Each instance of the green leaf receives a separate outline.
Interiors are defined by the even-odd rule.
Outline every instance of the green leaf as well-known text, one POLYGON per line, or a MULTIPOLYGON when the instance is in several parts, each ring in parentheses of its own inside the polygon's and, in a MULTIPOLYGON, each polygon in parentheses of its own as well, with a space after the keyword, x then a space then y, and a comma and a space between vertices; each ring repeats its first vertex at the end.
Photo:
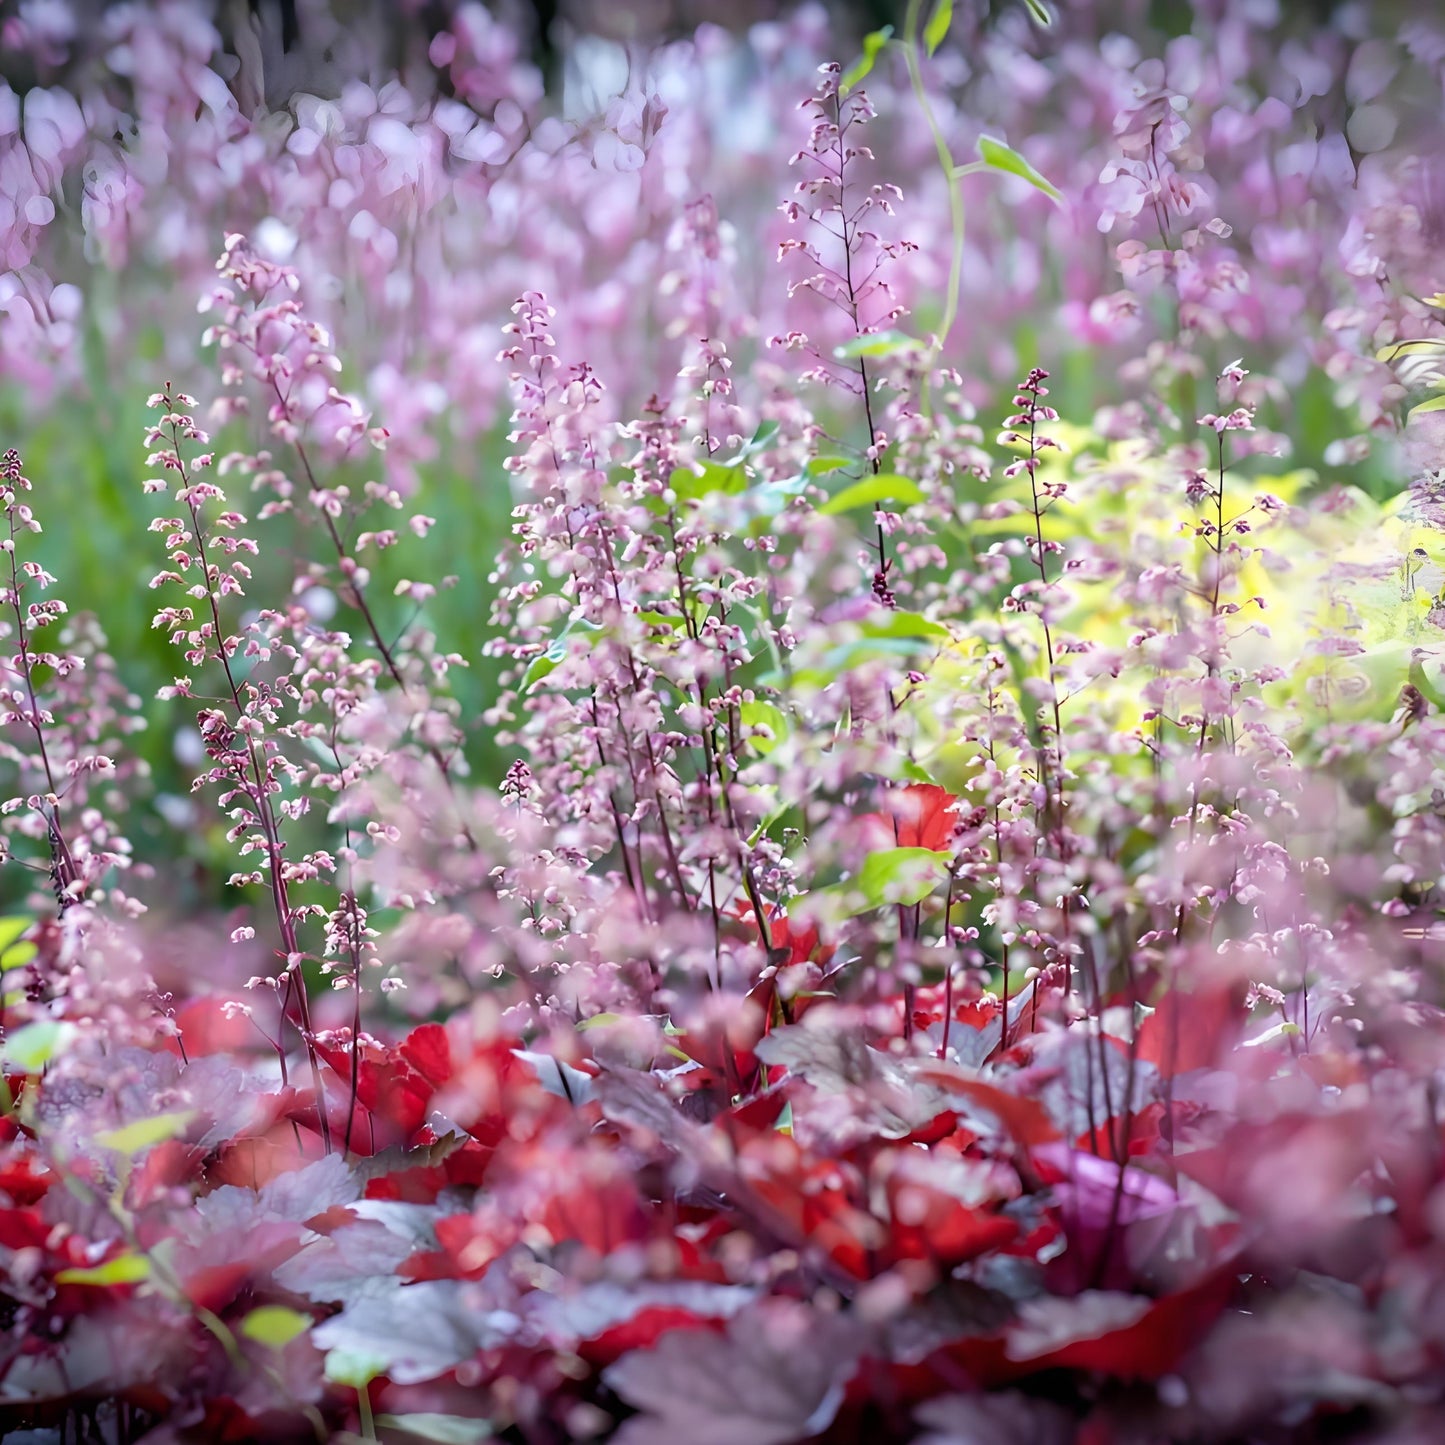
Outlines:
POLYGON ((56 1283, 88 1285, 102 1287, 136 1283, 145 1280, 150 1275, 150 1262, 143 1256, 131 1253, 123 1253, 99 1265, 67 1269, 58 1272, 55 1277, 56 1283))
POLYGON ((901 847, 869 854, 856 879, 839 886, 841 891, 852 896, 858 913, 891 905, 911 905, 922 901, 946 881, 948 874, 947 855, 925 848, 901 847))
POLYGON ((575 1026, 579 1032, 620 1022, 623 1016, 615 1012, 600 1012, 581 1021, 575 1026))
POLYGON ((381 1427, 402 1432, 439 1445, 472 1445, 494 1438, 490 1424, 486 1421, 430 1412, 416 1412, 403 1415, 381 1414, 376 1417, 376 1424, 381 1427))
POLYGON ((32 924, 33 920, 25 916, 0 917, 0 952, 10 948, 32 924))
POLYGON ((1445 394, 1441 394, 1412 408, 1408 414, 1407 421, 1423 414, 1445 410, 1445 394))
POLYGON ((834 348, 835 359, 847 361, 862 358, 887 356, 925 350, 924 344, 918 339, 896 330, 881 330, 860 335, 845 343, 834 348))
POLYGON ((888 25, 864 37, 863 54, 843 73, 839 83, 839 94, 844 97, 872 71, 878 56, 891 38, 893 27, 888 25))
POLYGON ((947 627, 916 612, 900 611, 890 611, 878 621, 867 621, 860 625, 865 636, 876 638, 915 638, 933 640, 946 640, 952 636, 947 627))
POLYGON ((1383 362, 1390 362, 1400 357, 1426 355, 1445 357, 1445 339, 1430 339, 1426 338, 1402 341, 1380 349, 1376 354, 1376 359, 1383 362))
POLYGON ((1438 660, 1432 659, 1436 664, 1437 677, 1433 679, 1425 667, 1423 657, 1413 654, 1408 671, 1408 679, 1435 707, 1445 709, 1445 694, 1439 684, 1439 674, 1438 660))
POLYGON ((314 1322, 310 1316, 283 1306, 269 1305, 252 1309, 240 1323, 239 1330, 244 1337, 271 1348, 279 1350, 310 1328, 314 1322))
POLYGON ((910 759, 904 758, 882 770, 884 775, 894 777, 900 781, 937 785, 938 779, 927 769, 910 759))
MULTIPOLYGON (((793 683, 802 686, 825 688, 858 667, 881 657, 913 658, 926 644, 924 639, 913 637, 865 636, 829 649, 817 667, 796 666, 791 675, 793 683)), ((760 680, 767 686, 783 686, 788 680, 779 673, 769 673, 760 680)))
POLYGON ((869 855, 860 871, 858 883, 865 895, 876 901, 873 906, 884 904, 913 904, 919 902, 947 879, 948 859, 935 850, 918 847, 900 847, 869 855))
POLYGON ((820 476, 843 469, 855 464, 853 459, 835 456, 826 456, 811 459, 806 466, 806 472, 811 477, 820 476))
POLYGON ((924 494, 916 483, 900 475, 888 473, 881 473, 857 482, 843 489, 820 508, 822 515, 839 515, 858 508, 886 502, 911 506, 924 501, 924 494))
POLYGON ((1034 21, 1046 29, 1054 23, 1052 16, 1040 0, 1023 0, 1034 21))
POLYGON ((923 33, 923 38, 927 54, 932 56, 947 35, 951 25, 953 8, 952 0, 938 0, 923 33))
POLYGON ((33 920, 27 917, 16 917, 0 918, 0 973, 25 966, 35 955, 37 946, 30 940, 21 937, 32 924, 33 920))
POLYGON ((780 708, 770 702, 756 700, 742 703, 739 709, 740 718, 743 725, 750 730, 761 727, 767 728, 772 736, 764 736, 754 733, 747 739, 748 744, 757 754, 765 756, 773 751, 786 737, 790 730, 787 718, 780 708))
POLYGON ((25 966, 36 954, 36 945, 28 940, 23 940, 0 955, 0 972, 8 972, 25 966))
POLYGON ((39 1020, 20 1027, 8 1035, 0 1052, 5 1060, 28 1074, 38 1074, 55 1055, 67 1035, 66 1026, 57 1020, 39 1020))
POLYGON ((372 1380, 386 1371, 390 1362, 386 1357, 376 1354, 337 1348, 327 1352, 323 1371, 326 1378, 336 1383, 349 1386, 358 1390, 364 1389, 372 1380))
POLYGON ((681 467, 673 470, 669 478, 669 485, 680 500, 698 500, 705 496, 716 493, 736 495, 746 491, 748 476, 741 465, 726 466, 707 462, 693 467, 681 467))
POLYGON ((780 423, 773 419, 767 419, 760 423, 751 439, 743 447, 735 461, 741 461, 766 450, 780 430, 780 423))
POLYGON ((601 632, 601 625, 582 619, 575 619, 550 643, 545 651, 531 661, 524 675, 523 690, 529 689, 552 672, 566 657, 570 638, 579 629, 594 632, 601 632))
POLYGON ((1059 191, 1040 174, 1025 158, 1008 146, 988 136, 980 136, 976 148, 981 161, 989 168, 1021 178, 1059 204, 1063 205, 1063 198, 1059 191))
POLYGON ((796 476, 763 483, 752 488, 748 495, 751 510, 756 512, 748 524, 749 534, 755 536, 765 534, 770 530, 773 518, 788 507, 794 498, 804 491, 809 478, 806 471, 796 476))
POLYGON ((124 1126, 96 1135, 96 1142, 107 1148, 129 1156, 136 1155, 160 1143, 184 1133, 194 1118, 194 1110, 168 1112, 138 1120, 124 1126))

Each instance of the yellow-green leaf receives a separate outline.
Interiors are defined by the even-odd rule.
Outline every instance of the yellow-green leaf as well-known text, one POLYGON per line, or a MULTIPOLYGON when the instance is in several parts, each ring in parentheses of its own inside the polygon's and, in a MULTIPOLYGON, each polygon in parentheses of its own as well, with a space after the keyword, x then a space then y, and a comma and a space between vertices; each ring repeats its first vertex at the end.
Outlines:
POLYGON ((579 630, 596 633, 602 630, 601 625, 582 618, 576 618, 565 627, 558 637, 554 639, 543 653, 532 659, 524 675, 523 688, 528 690, 551 673, 567 656, 570 640, 579 630))
POLYGON ((1418 415, 1445 410, 1445 394, 1441 394, 1412 408, 1407 419, 1412 419, 1418 415))
POLYGON ((1388 362, 1407 356, 1431 356, 1445 359, 1445 339, 1420 338, 1401 341, 1380 349, 1376 354, 1376 360, 1388 362))
POLYGON ((976 149, 982 163, 992 169, 1021 178, 1058 204, 1063 205, 1063 198, 1059 191, 1021 155, 1010 147, 990 136, 981 136, 977 142, 976 149))
POLYGON ((150 1262, 143 1256, 131 1253, 124 1253, 96 1266, 71 1268, 58 1272, 55 1277, 56 1283, 88 1285, 102 1287, 136 1283, 147 1279, 150 1273, 150 1262))
POLYGON ((922 847, 900 847, 876 852, 866 858, 856 878, 818 891, 824 895, 837 900, 844 916, 852 916, 887 906, 917 904, 929 896, 948 879, 949 861, 946 854, 922 847))
POLYGON ((694 466, 676 468, 670 474, 669 485, 679 500, 697 500, 714 493, 736 495, 746 491, 748 475, 740 465, 725 466, 705 461, 694 466))
POLYGON ((951 635, 947 627, 916 612, 896 610, 887 612, 879 621, 868 620, 859 625, 864 636, 875 638, 914 638, 943 641, 948 639, 951 635))
POLYGON ((927 54, 932 56, 948 33, 952 21, 953 9, 952 0, 938 0, 923 33, 923 37, 927 54))
POLYGON ((846 97, 850 91, 871 73, 878 57, 891 37, 894 27, 888 25, 866 36, 863 43, 863 53, 842 76, 839 83, 839 94, 846 97))
POLYGON ((0 918, 0 973, 24 966, 33 958, 36 952, 36 945, 30 940, 21 937, 31 927, 33 920, 26 916, 0 918))
POLYGON ((273 1349, 280 1349, 310 1328, 313 1322, 311 1317, 283 1306, 267 1305, 251 1310, 240 1323, 240 1333, 245 1337, 273 1349))
POLYGON ((194 1117, 194 1111, 173 1111, 134 1121, 127 1125, 96 1135, 96 1141, 103 1146, 126 1155, 138 1154, 166 1140, 179 1136, 188 1128, 194 1117))
POLYGON ((922 341, 896 329, 887 329, 863 333, 834 348, 834 358, 843 361, 874 357, 881 357, 923 351, 925 347, 922 341))
POLYGON ((595 1015, 590 1016, 577 1024, 577 1031, 584 1031, 617 1023, 621 1021, 623 1016, 615 1012, 602 1012, 595 1015))
POLYGON ((837 515, 865 506, 877 506, 883 503, 910 505, 922 502, 925 498, 917 483, 900 475, 882 472, 844 488, 819 509, 823 515, 837 515))
POLYGON ((58 1051, 67 1035, 69 1027, 57 1020, 37 1020, 12 1031, 3 1043, 3 1058, 26 1074, 38 1074, 58 1051))

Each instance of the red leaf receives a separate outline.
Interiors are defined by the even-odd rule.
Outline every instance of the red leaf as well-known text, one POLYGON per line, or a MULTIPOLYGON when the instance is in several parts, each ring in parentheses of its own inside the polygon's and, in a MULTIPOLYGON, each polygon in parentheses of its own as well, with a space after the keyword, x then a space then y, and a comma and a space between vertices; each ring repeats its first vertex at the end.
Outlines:
POLYGON ((304 1221, 305 1227, 315 1233, 329 1236, 337 1230, 355 1224, 358 1217, 356 1213, 348 1204, 332 1204, 304 1221))
POLYGON ((613 1156, 603 1156, 588 1162, 595 1167, 580 1169, 572 1187, 554 1193, 539 1213, 539 1221, 557 1242, 568 1241, 582 1244, 602 1258, 626 1244, 640 1243, 650 1235, 649 1219, 633 1183, 619 1172, 607 1176, 614 1167, 613 1156))
POLYGON ((205 995, 188 1001, 176 1010, 175 1021, 180 1040, 167 1036, 161 1045, 170 1052, 192 1060, 216 1054, 234 1055, 252 1052, 264 1041, 254 1022, 242 1010, 228 1008, 228 1004, 242 1004, 241 998, 216 995, 205 995))
POLYGON ((452 1076, 451 1050, 446 1030, 441 1024, 429 1023, 417 1027, 400 1046, 399 1054, 435 1089, 448 1082, 452 1076))
POLYGON ((474 1188, 483 1184, 494 1150, 469 1137, 464 1144, 454 1149, 438 1164, 400 1168, 368 1180, 365 1190, 365 1198, 429 1204, 434 1202, 441 1191, 447 1187, 474 1188))
POLYGON ((1017 1320, 999 1335, 967 1338, 949 1344, 932 1356, 945 1379, 951 1366, 961 1366, 981 1387, 992 1388, 1048 1370, 1069 1369, 1094 1372, 1117 1380, 1155 1381, 1172 1372, 1192 1345, 1208 1331, 1226 1304, 1236 1282, 1227 1269, 1209 1275, 1189 1289, 1156 1300, 1121 1293, 1091 1291, 1071 1297, 1045 1296, 1020 1305, 1017 1320))
POLYGON ((914 1077, 976 1106, 994 1117, 1015 1142, 1026 1149, 1056 1140, 1060 1132, 1039 1100, 1016 1096, 995 1085, 983 1081, 948 1063, 926 1060, 914 1069, 914 1077))
POLYGON ((895 1224, 888 1250, 890 1257, 896 1259, 925 1259, 948 1269, 1010 1243, 1018 1233, 1017 1223, 1005 1217, 970 1209, 936 1192, 927 1197, 925 1213, 918 1223, 910 1225, 895 1224))
POLYGON ((1232 1274, 1226 1271, 1210 1276, 1193 1288, 1156 1300, 1136 1321, 1114 1330, 1073 1340, 1032 1361, 1034 1368, 1066 1368, 1096 1371, 1121 1380, 1157 1380, 1172 1371, 1189 1347, 1207 1331, 1222 1310, 1235 1284, 1232 1274))
POLYGON ((947 852, 951 845, 957 819, 951 810, 958 798, 943 788, 930 784, 913 784, 889 794, 885 801, 885 813, 880 815, 891 833, 898 847, 915 847, 947 852))
POLYGON ((202 1268, 183 1280, 183 1291, 192 1304, 215 1313, 223 1309, 235 1299, 251 1276, 252 1266, 248 1260, 202 1268))
POLYGON ((43 1248, 51 1227, 34 1208, 0 1209, 0 1247, 13 1251, 29 1248, 43 1248))
POLYGON ((296 1133, 289 1125, 278 1125, 265 1136, 240 1138, 222 1146, 216 1161, 206 1169, 206 1184, 210 1187, 232 1184, 258 1189, 278 1177, 322 1156, 324 1152, 318 1136, 302 1132, 299 1146, 296 1133))
POLYGON ((879 1221, 849 1200, 853 1171, 836 1161, 809 1158, 792 1138, 779 1133, 756 1141, 744 1157, 744 1172, 754 1197, 767 1205, 797 1245, 810 1244, 825 1251, 842 1269, 860 1280, 871 1277, 874 1252, 886 1244, 886 1232, 879 1221))
POLYGON ((773 950, 787 950, 787 957, 783 962, 784 966, 808 963, 826 964, 836 952, 836 946, 822 944, 818 924, 791 921, 786 915, 772 917, 770 924, 770 943, 773 950))
POLYGON ((148 1151, 129 1184, 127 1196, 130 1208, 139 1210, 154 1202, 168 1190, 192 1181, 206 1151, 177 1139, 163 1141, 148 1151))
POLYGON ((1194 993, 1171 989, 1139 1027, 1137 1049, 1139 1058, 1155 1065, 1165 1077, 1218 1066, 1237 1041, 1245 1022, 1242 987, 1231 985, 1194 993))
POLYGON ((44 1165, 39 1165, 27 1154, 7 1157, 0 1165, 0 1189, 16 1206, 26 1206, 36 1203, 48 1191, 54 1177, 44 1165))
POLYGON ((766 1032, 767 1016, 763 1009, 750 998, 719 994, 704 999, 687 1021, 687 1029, 671 1038, 670 1043, 729 1085, 730 1092, 737 1092, 741 1083, 755 1074, 759 1064, 753 1051, 766 1032))
POLYGON ((411 1280, 480 1278, 488 1266, 519 1240, 522 1226, 518 1222, 470 1214, 459 1214, 445 1217, 437 1221, 435 1230, 440 1249, 413 1254, 398 1267, 398 1273, 402 1278, 411 1280))
POLYGON ((578 1354, 595 1368, 602 1368, 613 1363, 631 1350, 651 1349, 665 1333, 684 1330, 705 1331, 720 1334, 726 1330, 726 1320, 719 1318, 705 1318, 684 1307, 673 1305, 645 1306, 629 1319, 607 1329, 593 1339, 579 1345, 578 1354))
POLYGON ((787 1088, 773 1087, 753 1098, 733 1107, 730 1112, 732 1118, 749 1129, 760 1131, 773 1128, 790 1100, 787 1088))
POLYGON ((1011 1242, 1018 1234, 1017 1222, 995 1211, 1018 1192, 1016 1175, 1006 1166, 903 1147, 874 1162, 873 1176, 887 1169, 883 1181, 892 1233, 884 1251, 890 1260, 920 1259, 949 1268, 1011 1242))

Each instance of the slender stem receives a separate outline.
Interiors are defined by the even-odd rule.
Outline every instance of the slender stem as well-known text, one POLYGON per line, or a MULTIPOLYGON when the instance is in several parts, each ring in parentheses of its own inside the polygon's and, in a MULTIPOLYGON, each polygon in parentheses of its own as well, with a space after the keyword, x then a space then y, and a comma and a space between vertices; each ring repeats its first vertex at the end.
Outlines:
MULTIPOLYGON (((838 190, 838 206, 842 227, 841 238, 844 260, 843 280, 847 298, 845 309, 853 324, 855 336, 862 336, 859 311, 859 292, 853 276, 853 242, 856 237, 856 229, 851 230, 845 207, 846 159, 841 97, 835 93, 833 100, 836 124, 838 164, 836 175, 838 190)), ((877 476, 881 471, 881 461, 877 453, 877 434, 871 407, 871 393, 866 358, 860 355, 857 359, 872 471, 877 476)), ((886 538, 881 524, 876 524, 876 543, 878 554, 878 580, 885 586, 890 565, 886 552, 886 538)))
MULTIPOLYGON (((348 569, 343 565, 342 571, 354 603, 366 626, 385 668, 403 695, 412 696, 411 690, 397 661, 394 646, 386 641, 371 609, 364 586, 354 568, 348 569)), ((455 795, 456 783, 451 770, 451 761, 434 742, 423 741, 422 746, 437 768, 450 791, 455 795)), ((313 496, 322 490, 303 441, 298 436, 292 444, 313 496)), ((340 564, 352 561, 332 515, 323 508, 320 512, 340 564)), ((478 846, 468 824, 463 820, 461 834, 469 849, 475 853, 478 846)), ((285 409, 290 404, 273 374, 272 385, 280 405, 285 409)))
POLYGON ((18 656, 28 702, 26 720, 34 735, 49 794, 55 801, 46 803, 44 813, 51 856, 51 875, 57 901, 57 911, 63 914, 75 900, 70 888, 79 878, 78 870, 65 840, 59 812, 59 794, 48 753, 33 678, 33 660, 30 652, 27 624, 20 600, 22 586, 17 558, 16 496, 14 490, 19 483, 19 460, 17 456, 12 468, 7 457, 7 468, 16 474, 10 480, 9 504, 6 508, 9 526, 9 557, 11 577, 9 599, 15 622, 18 656))
POLYGON ((1124 965, 1128 984, 1130 1007, 1130 1034, 1123 1109, 1119 1138, 1116 1144, 1111 1131, 1110 1150, 1114 1157, 1118 1170, 1111 1199, 1108 1220, 1093 1274, 1092 1287, 1097 1289, 1102 1287, 1112 1253, 1121 1213, 1126 1186, 1134 1124, 1133 1102, 1139 1051, 1138 1003, 1137 988, 1132 962, 1126 952, 1124 965))
POLYGON ((904 54, 914 95, 927 124, 941 166, 947 179, 952 245, 944 311, 933 346, 933 354, 941 353, 957 319, 959 304, 966 229, 966 214, 961 186, 954 179, 957 168, 943 132, 939 125, 922 79, 918 38, 921 0, 909 0, 904 27, 904 54))
MULTIPOLYGON (((323 1080, 315 1047, 305 980, 300 975, 300 951, 282 858, 284 849, 268 794, 269 768, 263 765, 254 738, 247 732, 244 745, 252 776, 243 784, 255 807, 257 820, 262 829, 271 881, 271 894, 281 940, 286 953, 286 999, 295 998, 298 1012, 297 1022, 307 1054, 316 1093, 320 1132, 328 1155, 332 1149, 323 1080)), ((232 671, 215 583, 207 555, 199 505, 191 494, 191 476, 183 455, 179 423, 171 420, 170 429, 177 470, 186 494, 186 504, 214 633, 215 653, 224 673, 238 724, 245 720, 246 710, 240 687, 232 671)), ((239 765, 233 764, 239 780, 245 778, 239 765)), ((288 1001, 282 1001, 283 1016, 288 1012, 288 1001)))

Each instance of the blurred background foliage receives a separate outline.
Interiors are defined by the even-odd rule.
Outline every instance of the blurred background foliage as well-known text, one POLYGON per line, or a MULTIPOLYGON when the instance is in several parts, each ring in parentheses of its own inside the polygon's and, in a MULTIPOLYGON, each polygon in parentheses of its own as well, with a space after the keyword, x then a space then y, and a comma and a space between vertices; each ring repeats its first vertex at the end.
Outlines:
MULTIPOLYGON (((38 551, 71 609, 97 613, 150 725, 133 740, 150 768, 152 795, 128 825, 141 857, 164 867, 189 898, 222 900, 232 862, 218 822, 184 832, 187 856, 178 859, 172 825, 194 764, 192 708, 154 699, 178 668, 174 650, 150 624, 156 596, 146 587, 161 558, 147 525, 157 510, 143 494, 145 396, 167 378, 177 354, 199 354, 200 317, 191 336, 175 334, 174 319, 137 312, 134 298, 168 280, 143 256, 118 269, 70 259, 85 276, 81 365, 60 390, 38 402, 33 386, 10 375, 0 381, 0 438, 21 446, 45 533, 38 551)), ((509 762, 478 718, 495 695, 498 667, 482 656, 492 591, 488 575, 510 532, 506 404, 499 401, 490 425, 474 433, 434 420, 414 467, 421 508, 439 520, 428 541, 398 548, 378 562, 375 595, 387 598, 387 627, 398 630, 412 618, 410 605, 390 597, 393 582, 406 575, 458 578, 426 605, 422 621, 470 665, 451 679, 467 730, 469 767, 481 780, 499 779, 509 762)), ((229 0, 212 13, 222 47, 214 62, 234 91, 250 84, 261 113, 283 113, 301 96, 337 97, 358 79, 336 35, 364 31, 371 37, 373 85, 393 71, 419 91, 448 96, 453 84, 445 66, 434 64, 434 42, 456 18, 455 5, 323 0, 299 7, 270 0, 229 0)), ((538 66, 546 92, 537 113, 578 111, 599 57, 637 56, 712 25, 743 37, 753 25, 785 21, 789 8, 766 0, 673 0, 620 4, 607 0, 558 0, 554 3, 498 4, 492 13, 538 66)), ((1049 307, 1060 303, 1071 258, 1045 248, 1036 308, 1015 308, 991 343, 1024 367, 1038 361, 1054 373, 1054 401, 1065 418, 1086 427, 1097 410, 1130 394, 1111 357, 1048 326, 1049 307)), ((1336 379, 1316 365, 1262 402, 1260 425, 1287 429, 1294 440, 1291 470, 1323 479, 1331 470, 1325 451, 1344 431, 1336 379)), ((1211 8, 1178 0, 1117 0, 1079 34, 1125 34, 1145 54, 1162 50, 1211 8)), ((307 540, 285 519, 269 523, 251 595, 261 605, 286 593, 307 540)), ((870 29, 902 22, 902 3, 833 0, 826 34, 832 55, 846 62, 870 29)), ((0 51, 0 76, 19 97, 38 84, 63 88, 77 78, 69 62, 37 67, 32 55, 0 51)), ((1352 468, 1349 481, 1381 501, 1408 482, 1390 447, 1375 447, 1352 468)), ((984 200, 969 219, 1007 251, 1015 212, 984 200)), ((1317 1, 1278 11, 1278 24, 1305 30, 1329 20, 1338 7, 1317 1)), ((995 395, 996 411, 981 418, 989 435, 1007 402, 1008 378, 1003 374, 974 378, 995 395)), ((883 123, 921 134, 922 122, 895 91, 883 123)), ((644 343, 663 340, 656 316, 634 311, 621 324, 644 343)), ((979 8, 975 36, 985 36, 1018 7, 994 2, 979 8)), ((924 334, 939 316, 938 296, 921 295, 909 325, 924 334)), ((0 872, 0 896, 10 903, 26 894, 28 879, 0 872)), ((1408 5, 1372 6, 1371 24, 1386 32, 1408 5)), ((357 331, 370 327, 364 287, 351 302, 357 331)), ((1187 377, 1179 386, 1178 410, 1189 416, 1196 406, 1187 377)), ((368 476, 359 461, 335 475, 357 488, 368 476)), ((359 387, 343 334, 339 348, 349 367, 342 384, 359 387)), ((838 416, 835 425, 858 441, 856 417, 838 416)), ((781 157, 796 141, 778 133, 771 142, 781 157)), ((1058 18, 1063 39, 1074 24, 1067 3, 1058 18)), ((768 261, 749 256, 747 266, 766 277, 768 261)), ((0 21, 24 11, 6 0, 0 21)), ((784 199, 756 197, 760 213, 784 199)), ((219 453, 243 439, 215 437, 219 453)), ((17 345, 12 331, 0 329, 0 344, 17 345)), ((769 283, 782 293, 787 279, 778 271, 769 283)), ((110 7, 91 1, 95 22, 110 7)), ((375 420, 391 422, 383 404, 375 420)))

